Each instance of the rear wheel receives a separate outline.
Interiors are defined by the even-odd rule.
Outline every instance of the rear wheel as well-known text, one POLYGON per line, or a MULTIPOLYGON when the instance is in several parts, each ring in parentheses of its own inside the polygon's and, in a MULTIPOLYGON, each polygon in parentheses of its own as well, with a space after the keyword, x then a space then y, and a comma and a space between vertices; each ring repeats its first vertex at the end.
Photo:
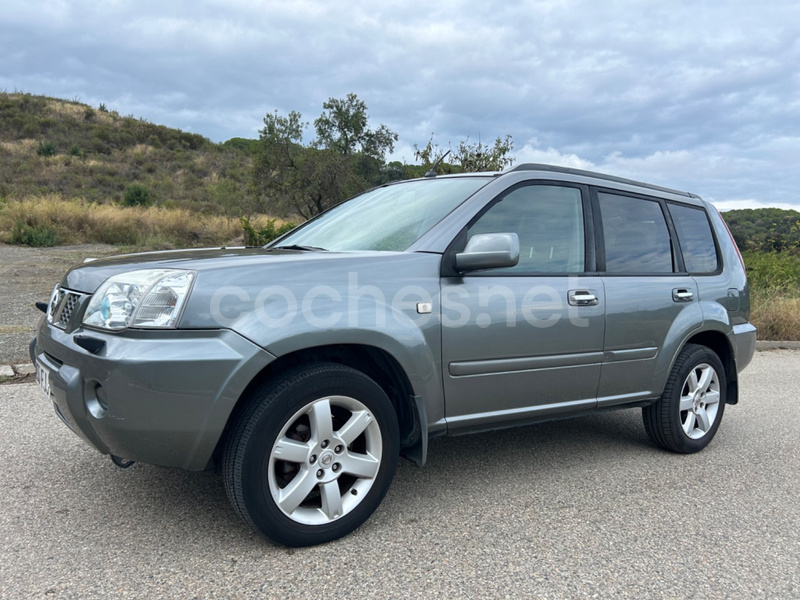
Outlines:
POLYGON ((327 542, 350 533, 372 514, 387 492, 396 468, 399 449, 399 436, 396 414, 390 401, 380 386, 364 374, 348 367, 330 363, 291 371, 257 392, 248 409, 240 416, 227 441, 223 455, 223 475, 227 494, 234 508, 252 528, 277 542, 291 546, 303 546, 327 542))
POLYGON ((678 453, 692 453, 703 449, 713 438, 720 424, 724 412, 726 383, 724 368, 717 354, 705 346, 689 344, 680 352, 661 398, 655 403, 643 408, 643 420, 648 436, 661 447, 678 453))

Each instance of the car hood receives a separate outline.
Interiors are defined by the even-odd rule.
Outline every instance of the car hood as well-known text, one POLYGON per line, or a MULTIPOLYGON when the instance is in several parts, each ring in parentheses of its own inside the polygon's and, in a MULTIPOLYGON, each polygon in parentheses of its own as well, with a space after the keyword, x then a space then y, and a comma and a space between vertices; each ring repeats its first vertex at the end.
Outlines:
POLYGON ((308 269, 316 265, 324 268, 330 261, 349 260, 363 260, 372 261, 388 255, 403 253, 366 251, 362 252, 334 252, 291 250, 273 250, 258 247, 254 248, 220 248, 151 252, 123 255, 100 259, 76 266, 69 271, 62 282, 62 287, 82 293, 94 293, 101 284, 114 275, 137 270, 155 268, 169 268, 193 270, 198 272, 217 271, 233 269, 262 268, 270 265, 308 269))

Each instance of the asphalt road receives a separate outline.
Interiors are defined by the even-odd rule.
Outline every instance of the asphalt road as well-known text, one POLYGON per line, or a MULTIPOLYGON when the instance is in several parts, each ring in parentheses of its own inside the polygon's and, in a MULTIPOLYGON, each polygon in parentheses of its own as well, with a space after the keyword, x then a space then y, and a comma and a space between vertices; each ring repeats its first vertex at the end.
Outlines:
POLYGON ((718 436, 705 451, 688 457, 658 451, 646 439, 637 409, 495 433, 432 441, 429 465, 422 471, 404 461, 383 505, 363 527, 343 540, 319 547, 292 550, 274 545, 252 533, 229 509, 220 478, 210 474, 185 473, 138 465, 122 472, 64 428, 33 384, 0 386, 0 598, 362 598, 456 597, 619 598, 800 598, 800 351, 759 352, 741 380, 742 402, 727 409, 718 436))

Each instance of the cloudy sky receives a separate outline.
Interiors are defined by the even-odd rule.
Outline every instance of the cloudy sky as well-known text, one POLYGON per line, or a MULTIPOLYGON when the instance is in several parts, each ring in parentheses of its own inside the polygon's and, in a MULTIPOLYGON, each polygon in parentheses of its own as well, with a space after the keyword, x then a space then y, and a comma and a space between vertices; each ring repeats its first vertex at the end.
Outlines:
POLYGON ((353 0, 3 0, 0 15, 0 90, 27 92, 83 101, 204 135, 214 141, 256 136, 265 112, 297 110, 313 123, 326 99, 354 92, 368 105, 371 125, 385 124, 401 135, 393 158, 413 162, 413 144, 424 145, 431 136, 440 146, 512 134, 517 162, 543 162, 591 169, 693 191, 725 208, 771 206, 800 208, 800 4, 797 0, 693 0, 641 1, 627 0, 443 1, 353 0))

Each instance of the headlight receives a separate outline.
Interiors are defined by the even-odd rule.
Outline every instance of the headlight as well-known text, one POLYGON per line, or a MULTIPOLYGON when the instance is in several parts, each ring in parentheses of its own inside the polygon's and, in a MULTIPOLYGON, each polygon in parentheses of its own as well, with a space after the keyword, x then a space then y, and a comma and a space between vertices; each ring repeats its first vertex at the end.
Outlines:
POLYGON ((169 269, 149 269, 130 272, 112 276, 94 293, 84 315, 83 322, 87 326, 113 330, 119 330, 129 327, 152 328, 174 328, 176 324, 196 274, 192 271, 169 269))
POLYGON ((47 318, 47 323, 53 323, 54 316, 56 311, 58 307, 60 295, 60 285, 56 284, 51 294, 50 299, 48 303, 47 318))

